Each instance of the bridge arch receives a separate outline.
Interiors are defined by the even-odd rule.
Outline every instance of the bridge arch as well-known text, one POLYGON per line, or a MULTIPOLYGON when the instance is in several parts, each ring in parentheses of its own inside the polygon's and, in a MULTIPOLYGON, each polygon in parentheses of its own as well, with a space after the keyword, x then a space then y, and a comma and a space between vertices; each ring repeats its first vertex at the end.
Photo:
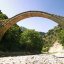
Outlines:
POLYGON ((2 37, 9 28, 12 27, 13 25, 16 24, 17 22, 21 20, 26 19, 26 18, 30 18, 30 17, 43 17, 43 18, 46 18, 56 22, 61 25, 64 26, 64 23, 62 21, 64 21, 64 20, 61 20, 64 19, 64 17, 58 16, 53 14, 50 14, 45 12, 42 12, 42 11, 27 11, 16 15, 17 15, 11 18, 10 18, 7 20, 8 22, 7 22, 3 24, 3 26, 2 29, 0 29, 0 38, 2 38, 2 37), (63 18, 61 19, 61 18, 63 18))

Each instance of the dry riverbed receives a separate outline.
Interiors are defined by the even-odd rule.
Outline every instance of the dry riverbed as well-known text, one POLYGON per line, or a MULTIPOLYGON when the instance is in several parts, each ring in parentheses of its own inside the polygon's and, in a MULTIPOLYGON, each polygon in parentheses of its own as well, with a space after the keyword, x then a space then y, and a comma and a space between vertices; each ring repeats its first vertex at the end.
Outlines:
POLYGON ((52 54, 41 54, 37 55, 33 55, 21 56, 8 57, 0 57, 0 64, 64 64, 64 58, 62 57, 60 57, 60 58, 52 54))

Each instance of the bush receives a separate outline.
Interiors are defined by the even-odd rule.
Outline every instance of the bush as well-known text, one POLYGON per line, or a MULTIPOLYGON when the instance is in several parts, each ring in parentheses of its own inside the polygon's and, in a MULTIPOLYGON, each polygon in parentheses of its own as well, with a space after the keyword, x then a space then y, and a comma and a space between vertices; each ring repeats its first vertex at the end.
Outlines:
POLYGON ((0 44, 2 47, 1 47, 3 51, 18 51, 19 49, 18 48, 20 44, 19 43, 21 30, 20 29, 17 25, 15 25, 11 27, 5 34, 0 44))
POLYGON ((42 49, 43 43, 42 36, 40 35, 41 34, 33 30, 27 30, 23 32, 20 37, 20 43, 23 50, 35 53, 40 53, 42 49))

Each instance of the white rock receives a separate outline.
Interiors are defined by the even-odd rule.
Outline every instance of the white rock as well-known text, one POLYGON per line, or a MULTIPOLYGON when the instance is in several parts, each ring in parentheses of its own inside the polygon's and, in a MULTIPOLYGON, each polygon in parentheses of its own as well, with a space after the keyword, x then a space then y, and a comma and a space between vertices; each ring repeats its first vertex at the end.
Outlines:
POLYGON ((38 55, 33 55, 23 56, 11 57, 4 57, 0 58, 0 64, 59 64, 63 63, 64 64, 64 58, 59 58, 53 55, 49 54, 42 54, 38 55))

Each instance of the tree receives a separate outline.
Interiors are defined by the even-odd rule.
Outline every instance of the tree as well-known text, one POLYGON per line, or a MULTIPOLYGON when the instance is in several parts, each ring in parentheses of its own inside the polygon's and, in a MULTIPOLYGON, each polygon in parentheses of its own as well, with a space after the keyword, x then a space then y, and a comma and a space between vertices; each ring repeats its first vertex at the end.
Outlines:
MULTIPOLYGON (((46 34, 45 33, 43 38, 45 42, 44 41, 44 45, 42 49, 43 52, 48 52, 49 48, 54 44, 56 40, 58 40, 60 34, 59 34, 62 29, 63 31, 62 26, 61 28, 58 24, 58 26, 54 27, 54 29, 49 30, 46 34)), ((60 38, 59 40, 61 40, 60 38)))
POLYGON ((58 36, 59 39, 58 39, 60 43, 64 46, 64 30, 61 30, 59 34, 59 38, 58 36))
POLYGON ((20 39, 20 44, 22 45, 22 49, 26 51, 28 51, 34 53, 40 53, 43 45, 42 35, 41 37, 40 33, 39 33, 34 30, 26 30, 21 34, 20 39))
POLYGON ((1 9, 0 12, 0 20, 8 19, 8 17, 6 15, 1 12, 1 9))
POLYGON ((10 28, 5 34, 1 42, 3 47, 5 51, 13 51, 18 50, 19 43, 21 30, 20 30, 19 26, 17 26, 16 24, 10 28))

